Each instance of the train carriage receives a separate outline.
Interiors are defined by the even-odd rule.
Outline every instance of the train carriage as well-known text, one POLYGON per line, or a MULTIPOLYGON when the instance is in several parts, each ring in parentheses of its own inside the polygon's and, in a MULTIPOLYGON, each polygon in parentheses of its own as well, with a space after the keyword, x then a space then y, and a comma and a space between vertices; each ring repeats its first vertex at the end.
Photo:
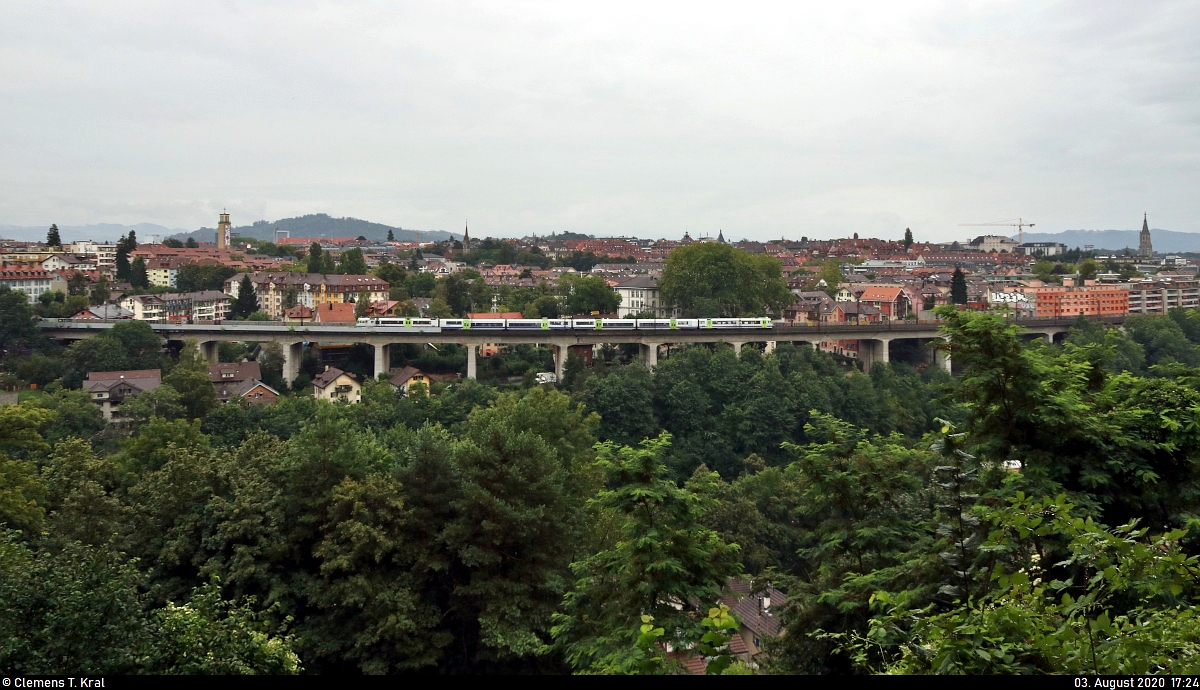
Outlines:
POLYGON ((698 321, 695 319, 681 319, 671 318, 669 319, 637 319, 636 326, 638 330, 657 330, 664 329, 668 330, 689 329, 694 329, 698 327, 698 321))
POLYGON ((570 321, 566 319, 555 319, 544 318, 540 319, 507 319, 507 328, 511 330, 561 330, 570 328, 570 321))
POLYGON ((502 330, 507 328, 507 319, 464 319, 462 328, 465 330, 502 330))
POLYGON ((408 329, 417 328, 427 331, 432 328, 438 328, 437 319, 409 317, 364 317, 358 319, 356 326, 361 327, 377 326, 381 327, 404 328, 408 329))
POLYGON ((674 319, 636 319, 636 329, 641 330, 673 329, 676 328, 674 319))

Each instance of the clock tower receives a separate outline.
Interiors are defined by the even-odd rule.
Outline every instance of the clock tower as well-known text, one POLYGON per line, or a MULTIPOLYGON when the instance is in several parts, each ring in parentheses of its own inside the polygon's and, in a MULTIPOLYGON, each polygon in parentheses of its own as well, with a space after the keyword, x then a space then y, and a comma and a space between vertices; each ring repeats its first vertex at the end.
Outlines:
POLYGON ((231 242, 231 225, 228 213, 220 213, 219 222, 217 228, 217 236, 216 241, 218 249, 226 249, 230 248, 231 242))

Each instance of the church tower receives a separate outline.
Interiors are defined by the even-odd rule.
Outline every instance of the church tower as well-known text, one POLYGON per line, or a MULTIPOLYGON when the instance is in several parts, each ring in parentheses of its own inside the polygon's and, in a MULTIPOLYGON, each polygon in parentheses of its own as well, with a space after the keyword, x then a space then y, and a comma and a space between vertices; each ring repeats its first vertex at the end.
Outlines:
POLYGON ((1153 257, 1153 251, 1150 233, 1148 226, 1148 222, 1146 218, 1146 214, 1144 214, 1143 226, 1140 233, 1139 250, 1139 258, 1148 259, 1153 257))
POLYGON ((217 235, 216 240, 218 249, 226 249, 230 248, 231 242, 231 226, 229 214, 222 212, 219 217, 219 222, 217 228, 217 235))
POLYGON ((718 243, 725 244, 725 240, 723 236, 723 230, 719 230, 719 234, 717 240, 718 243))
POLYGON ((469 228, 466 222, 464 228, 464 233, 462 241, 463 252, 470 252, 470 247, 469 228))

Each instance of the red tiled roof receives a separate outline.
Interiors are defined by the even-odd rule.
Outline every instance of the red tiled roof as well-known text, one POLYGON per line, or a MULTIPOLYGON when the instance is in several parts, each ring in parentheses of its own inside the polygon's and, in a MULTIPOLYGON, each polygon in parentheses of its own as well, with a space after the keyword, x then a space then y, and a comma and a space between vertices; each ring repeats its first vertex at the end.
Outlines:
POLYGON ((318 306, 315 310, 315 320, 320 323, 356 323, 355 310, 355 305, 352 303, 325 303, 318 306))

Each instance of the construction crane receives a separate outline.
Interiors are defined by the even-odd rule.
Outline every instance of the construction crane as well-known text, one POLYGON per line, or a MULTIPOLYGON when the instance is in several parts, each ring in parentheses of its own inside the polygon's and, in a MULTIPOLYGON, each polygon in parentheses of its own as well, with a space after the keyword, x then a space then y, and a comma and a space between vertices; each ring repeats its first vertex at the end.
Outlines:
POLYGON ((1023 227, 1034 227, 1035 223, 1024 223, 1023 219, 1017 218, 1014 223, 1013 220, 985 223, 980 223, 960 224, 960 227, 965 226, 995 226, 1018 227, 1019 231, 1019 244, 1023 244, 1023 227))

